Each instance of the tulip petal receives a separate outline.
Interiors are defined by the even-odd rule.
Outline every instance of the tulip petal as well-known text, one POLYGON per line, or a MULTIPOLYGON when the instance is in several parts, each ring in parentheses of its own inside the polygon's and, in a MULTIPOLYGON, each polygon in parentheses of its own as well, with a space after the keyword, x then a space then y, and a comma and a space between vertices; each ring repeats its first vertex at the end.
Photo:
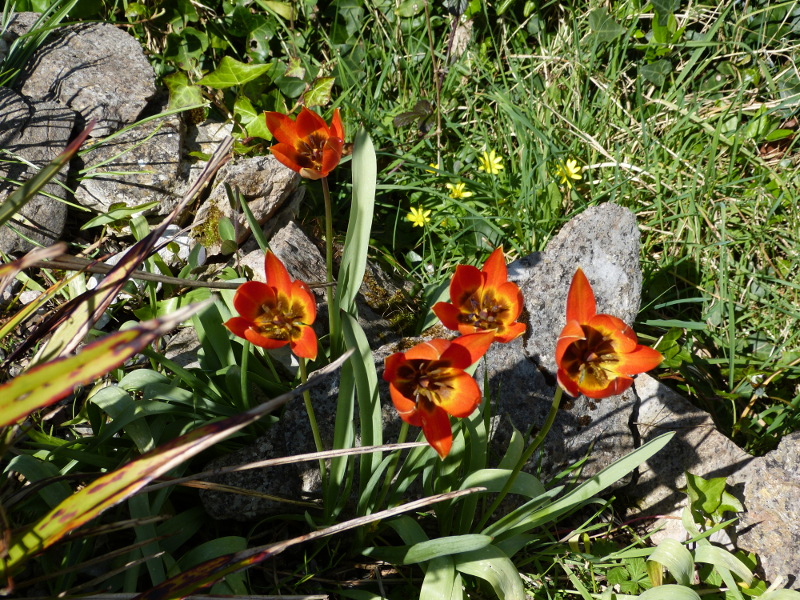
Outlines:
POLYGON ((281 292, 289 296, 291 295, 292 283, 291 279, 286 268, 283 264, 272 252, 268 250, 265 256, 265 269, 267 284, 275 288, 276 292, 281 292))
POLYGON ((663 358, 659 352, 646 346, 638 345, 633 351, 618 355, 618 361, 614 369, 621 375, 625 375, 629 376, 648 371, 654 369, 662 362, 663 358))
POLYGON ((527 329, 527 324, 515 322, 505 328, 505 332, 501 335, 496 335, 494 340, 500 343, 507 343, 524 334, 527 329))
POLYGON ((572 380, 564 369, 559 368, 557 372, 557 379, 559 384, 564 390, 568 394, 573 397, 580 395, 580 391, 576 382, 572 380))
POLYGON ((622 376, 609 380, 605 386, 592 385, 593 381, 586 380, 579 385, 580 392, 585 396, 595 399, 601 399, 620 394, 629 388, 633 384, 633 379, 628 377, 622 376))
POLYGON ((271 146, 270 150, 277 160, 285 166, 296 172, 300 173, 304 167, 301 163, 305 164, 307 162, 296 150, 293 146, 282 143, 271 146))
POLYGON ((306 138, 313 133, 318 131, 323 133, 325 137, 328 137, 328 127, 323 118, 315 112, 303 106, 295 122, 295 127, 296 135, 301 139, 306 138))
POLYGON ((585 324, 599 332, 604 336, 612 340, 615 350, 622 352, 630 352, 638 345, 638 339, 635 333, 630 326, 620 319, 611 315, 601 313, 594 316, 585 324))
POLYGON ((566 317, 567 321, 576 321, 583 324, 596 314, 596 302, 592 288, 588 280, 580 267, 579 267, 574 274, 567 298, 566 317))
POLYGON ((433 447, 442 459, 448 455, 452 446, 452 430, 448 414, 434 405, 430 411, 424 409, 421 403, 417 412, 420 416, 424 435, 429 444, 433 447))
POLYGON ((251 327, 252 323, 248 320, 241 317, 233 317, 225 322, 224 326, 229 329, 232 333, 238 337, 245 338, 245 331, 251 327))
POLYGON ((436 338, 429 341, 418 344, 405 352, 405 356, 407 360, 437 360, 441 358, 443 353, 452 344, 449 341, 436 338))
POLYGON ((338 137, 332 137, 327 140, 323 149, 323 152, 321 168, 321 175, 325 177, 338 165, 341 159, 343 146, 343 140, 338 137))
MULTIPOLYGON (((463 305, 468 302, 469 298, 483 285, 483 276, 480 270, 473 266, 469 265, 459 265, 456 268, 450 287, 450 295, 452 303, 459 308, 463 305)), ((471 313, 472 306, 467 306, 471 313)))
POLYGON ((463 418, 469 416, 482 401, 482 393, 477 383, 471 375, 459 369, 454 369, 452 375, 447 378, 447 388, 441 389, 437 395, 438 401, 438 406, 454 417, 463 418))
POLYGON ((485 288, 496 288, 507 282, 508 278, 506 265, 502 246, 493 251, 485 263, 481 271, 485 274, 486 278, 484 284, 485 288))
POLYGON ((463 369, 471 365, 483 356, 486 352, 494 339, 494 331, 487 331, 460 336, 450 343, 449 347, 444 350, 441 355, 442 360, 447 360, 454 368, 463 369))
POLYGON ((333 113, 330 130, 331 135, 334 137, 339 138, 343 141, 345 136, 344 129, 340 116, 340 112, 338 108, 336 108, 333 113))
POLYGON ((298 136, 295 121, 287 115, 277 112, 266 112, 265 115, 267 127, 277 141, 294 148, 301 137, 298 136))
POLYGON ((303 315, 302 320, 305 324, 311 324, 315 321, 317 313, 316 298, 307 284, 299 280, 294 280, 291 285, 291 297, 293 306, 299 303, 302 308, 303 315))
POLYGON ((234 307, 240 316, 251 322, 257 317, 264 313, 263 305, 272 306, 276 305, 276 297, 275 290, 269 285, 261 282, 253 281, 248 281, 238 287, 234 296, 233 303, 234 307))
POLYGON ((461 324, 458 319, 462 312, 455 306, 448 302, 439 302, 434 305, 432 309, 434 313, 441 322, 443 326, 451 330, 458 331, 461 324))
POLYGON ((289 343, 289 340, 279 340, 264 336, 251 327, 247 329, 246 328, 244 337, 254 345, 267 349, 273 349, 281 347, 289 343))
POLYGON ((312 360, 316 359, 318 350, 316 334, 312 328, 308 326, 302 326, 300 329, 300 337, 290 341, 291 348, 296 356, 312 360))
POLYGON ((577 341, 585 339, 585 333, 582 326, 576 321, 568 321, 560 334, 556 344, 555 357, 556 364, 561 367, 564 354, 571 344, 577 341))
POLYGON ((391 382, 395 380, 397 376, 397 371, 400 366, 406 362, 405 354, 401 352, 390 354, 385 360, 385 364, 383 378, 386 382, 391 382))
POLYGON ((522 294, 518 286, 512 282, 506 282, 495 288, 494 293, 495 301, 505 306, 507 310, 503 315, 504 321, 508 322, 515 321, 521 313, 524 302, 522 294))

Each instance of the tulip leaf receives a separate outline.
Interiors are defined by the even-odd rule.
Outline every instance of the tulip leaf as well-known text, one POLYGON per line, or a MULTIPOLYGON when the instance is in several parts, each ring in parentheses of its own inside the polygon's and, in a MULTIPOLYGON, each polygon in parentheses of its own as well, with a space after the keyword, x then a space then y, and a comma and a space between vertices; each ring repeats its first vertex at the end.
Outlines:
POLYGON ((228 56, 224 56, 216 70, 200 79, 197 84, 206 86, 217 89, 222 89, 234 86, 242 85, 259 77, 270 69, 270 64, 248 64, 240 62, 228 56))
POLYGON ((306 107, 319 106, 326 106, 331 100, 331 94, 335 80, 335 77, 322 77, 314 80, 309 90, 302 94, 303 102, 306 107))
POLYGON ((658 546, 649 557, 648 560, 662 565, 668 569, 679 585, 688 585, 692 584, 692 577, 694 569, 694 561, 688 549, 682 544, 676 540, 669 538, 665 538, 658 546))
MULTIPOLYGON (((349 357, 347 353, 319 371, 306 383, 289 392, 249 410, 195 429, 157 448, 122 467, 95 480, 62 502, 44 517, 12 538, 7 551, 6 568, 12 573, 33 555, 51 546, 72 530, 88 522, 109 508, 114 506, 137 492, 155 478, 161 476, 188 459, 270 413, 315 384, 322 375, 336 369, 349 357)), ((172 320, 180 322, 190 310, 186 308, 173 316, 172 320)), ((202 308, 202 303, 191 310, 202 308)), ((223 558, 223 563, 227 565, 227 559, 223 558)))
POLYGON ((491 544, 492 540, 490 536, 478 534, 466 534, 458 536, 448 536, 425 541, 416 544, 409 548, 404 557, 403 564, 412 564, 424 562, 439 557, 482 549, 491 544))
POLYGON ((451 600, 457 573, 452 558, 448 556, 441 556, 431 560, 427 568, 420 591, 419 598, 423 598, 427 600, 451 600))
POLYGON ((85 347, 77 355, 59 358, 35 367, 0 386, 0 426, 13 424, 34 411, 49 405, 69 394, 76 386, 94 381, 140 351, 154 339, 171 330, 184 319, 209 303, 205 303, 188 307, 167 317, 146 322, 138 326, 109 335, 85 347))
POLYGON ((363 128, 355 137, 352 165, 353 179, 353 196, 338 281, 337 301, 340 309, 356 315, 355 298, 363 279, 365 273, 374 208, 377 171, 377 165, 374 147, 370 137, 363 128))
POLYGON ((753 575, 743 562, 737 558, 731 553, 723 548, 715 546, 707 542, 707 540, 701 540, 707 543, 699 543, 695 551, 694 562, 711 564, 718 568, 722 568, 730 571, 737 575, 745 584, 749 585, 752 581, 753 575))
POLYGON ((699 595, 693 589, 680 585, 670 584, 659 586, 647 590, 638 596, 638 600, 701 600, 699 595))
POLYGON ((498 548, 492 545, 488 545, 480 549, 458 554, 453 557, 456 567, 459 572, 477 577, 489 583, 500 600, 514 600, 525 597, 523 585, 518 570, 510 559, 498 548))

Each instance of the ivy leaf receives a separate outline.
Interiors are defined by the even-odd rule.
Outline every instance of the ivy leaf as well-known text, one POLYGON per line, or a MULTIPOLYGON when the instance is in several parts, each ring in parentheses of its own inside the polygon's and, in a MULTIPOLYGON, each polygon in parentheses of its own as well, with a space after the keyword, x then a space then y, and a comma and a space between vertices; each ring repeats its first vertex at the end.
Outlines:
POLYGON ((246 64, 238 61, 230 57, 226 56, 221 59, 218 69, 199 80, 198 84, 217 89, 221 89, 244 84, 257 78, 270 69, 270 65, 266 64, 246 64))
POLYGON ((302 94, 303 104, 307 107, 327 105, 331 100, 331 94, 335 79, 334 77, 322 77, 314 80, 309 90, 302 94))
POLYGON ((659 87, 665 84, 666 76, 672 71, 672 65, 670 61, 666 59, 661 59, 649 64, 642 65, 639 70, 640 76, 659 87))
POLYGON ((204 102, 202 91, 198 86, 190 84, 185 73, 180 72, 176 72, 164 77, 163 80, 169 91, 169 109, 178 109, 192 106, 196 106, 204 102))
POLYGON ((669 17, 680 7, 680 0, 652 0, 652 4, 654 11, 658 17, 660 22, 665 23, 669 17))
POLYGON ((625 28, 614 20, 605 8, 598 8, 589 13, 589 26, 595 37, 598 42, 611 42, 626 32, 625 28))
POLYGON ((416 121, 426 119, 433 114, 434 106, 427 100, 419 100, 414 106, 411 111, 404 112, 396 116, 393 121, 395 127, 402 127, 410 125, 416 121))
POLYGON ((234 104, 234 115, 236 119, 244 128, 248 136, 253 137, 257 137, 269 140, 273 138, 266 125, 266 121, 262 113, 254 108, 248 98, 244 97, 239 97, 234 104))

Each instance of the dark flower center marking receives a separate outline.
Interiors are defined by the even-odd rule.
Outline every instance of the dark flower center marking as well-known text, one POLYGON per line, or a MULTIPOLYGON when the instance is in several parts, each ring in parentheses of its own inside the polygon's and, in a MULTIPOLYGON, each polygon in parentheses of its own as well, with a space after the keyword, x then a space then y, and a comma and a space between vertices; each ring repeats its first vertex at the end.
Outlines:
POLYGON ((448 364, 442 361, 432 360, 413 359, 408 361, 397 369, 397 379, 395 384, 399 391, 407 398, 413 398, 418 405, 422 402, 424 410, 431 411, 434 405, 440 405, 448 400, 454 391, 450 381, 452 377, 448 364))
POLYGON ((312 168, 320 172, 322 168, 323 152, 328 140, 328 136, 318 131, 314 131, 297 143, 296 149, 303 158, 307 159, 308 163, 303 165, 305 168, 312 168))
POLYGON ((617 375, 614 367, 619 359, 610 337, 591 327, 582 324, 585 339, 574 341, 565 351, 562 361, 563 367, 572 379, 577 381, 581 384, 587 380, 594 380, 596 386, 605 387, 611 380, 616 379, 617 375))
POLYGON ((481 330, 495 330, 501 333, 505 328, 505 323, 508 319, 509 307, 504 303, 496 299, 492 293, 487 292, 480 298, 474 294, 468 297, 466 301, 461 304, 461 312, 458 318, 459 322, 476 327, 481 330))

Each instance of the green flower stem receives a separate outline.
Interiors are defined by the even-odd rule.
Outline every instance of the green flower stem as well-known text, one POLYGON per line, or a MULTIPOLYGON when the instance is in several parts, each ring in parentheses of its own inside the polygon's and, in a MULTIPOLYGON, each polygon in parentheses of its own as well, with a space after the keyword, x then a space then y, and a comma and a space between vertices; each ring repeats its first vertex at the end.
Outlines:
MULTIPOLYGON (((303 393, 303 397, 317 452, 322 452, 324 449, 322 442, 309 391, 307 390, 303 393)), ((298 356, 301 383, 305 384, 307 381, 307 372, 306 359, 298 356)), ((326 484, 327 474, 324 460, 320 458, 319 462, 322 485, 324 490, 326 484)))
POLYGON ((242 399, 243 407, 244 410, 248 410, 250 406, 248 388, 248 367, 251 345, 250 341, 244 341, 240 366, 240 381, 241 387, 240 387, 242 399))
POLYGON ((325 208, 325 232, 326 254, 326 296, 328 307, 328 311, 331 347, 331 356, 339 353, 334 351, 333 345, 338 347, 340 337, 339 328, 338 310, 334 310, 334 295, 333 250, 333 227, 332 206, 329 187, 327 177, 322 177, 321 179, 325 208))
MULTIPOLYGON (((388 467, 380 495, 374 507, 375 509, 379 510, 387 495, 399 461, 401 451, 397 450, 395 453, 392 461, 388 467)), ((403 420, 396 444, 401 444, 405 442, 409 427, 408 423, 403 420)))
POLYGON ((476 530, 480 531, 485 527, 487 522, 490 517, 497 509, 513 485, 519 473, 527 462, 544 441, 553 425, 559 410, 563 392, 561 387, 557 387, 553 399, 549 413, 543 426, 536 437, 523 454, 510 475, 501 491, 497 496, 492 504, 484 514, 476 530))

